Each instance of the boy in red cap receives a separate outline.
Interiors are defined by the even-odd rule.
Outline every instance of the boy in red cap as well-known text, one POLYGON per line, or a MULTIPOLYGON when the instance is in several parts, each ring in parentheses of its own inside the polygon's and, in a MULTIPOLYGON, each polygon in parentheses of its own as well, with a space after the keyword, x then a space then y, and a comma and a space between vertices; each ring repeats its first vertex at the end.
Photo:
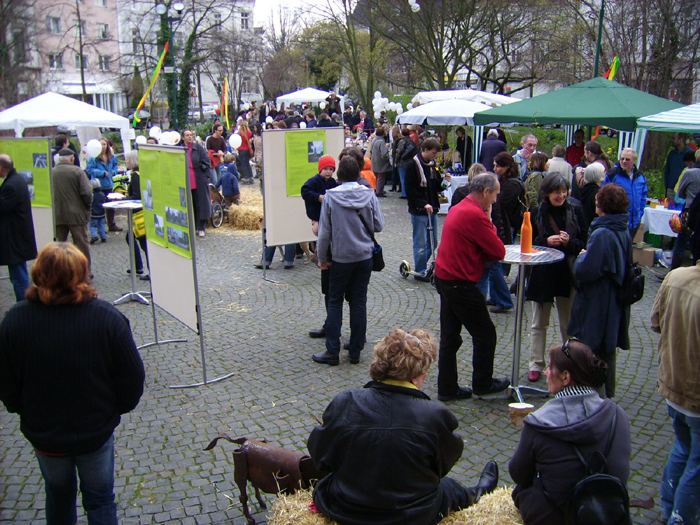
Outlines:
MULTIPOLYGON (((336 167, 335 157, 329 155, 325 155, 319 159, 318 167, 319 173, 308 180, 301 188, 301 193, 305 203, 307 215, 311 221, 313 235, 318 236, 319 221, 322 203, 324 197, 327 190, 334 188, 339 184, 333 177, 336 167)), ((327 307, 327 297, 330 270, 322 270, 322 292, 325 298, 327 307)), ((325 323, 323 328, 309 332, 310 337, 315 338, 321 338, 325 337, 325 323)))

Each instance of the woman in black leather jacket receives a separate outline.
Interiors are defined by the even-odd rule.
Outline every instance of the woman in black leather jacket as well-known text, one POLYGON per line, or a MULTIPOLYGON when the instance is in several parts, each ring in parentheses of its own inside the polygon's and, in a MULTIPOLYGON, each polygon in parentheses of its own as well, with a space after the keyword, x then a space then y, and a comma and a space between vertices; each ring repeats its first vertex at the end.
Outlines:
POLYGON ((308 449, 317 467, 331 473, 314 488, 314 503, 318 509, 342 525, 432 525, 451 512, 470 506, 497 486, 498 470, 495 461, 488 462, 476 486, 467 489, 446 476, 461 456, 464 445, 461 437, 454 433, 458 423, 451 411, 441 403, 432 400, 420 390, 437 352, 437 346, 428 332, 421 329, 408 332, 396 329, 375 346, 375 358, 370 368, 371 381, 364 388, 347 391, 336 396, 324 412, 322 425, 313 430, 308 441, 308 449))

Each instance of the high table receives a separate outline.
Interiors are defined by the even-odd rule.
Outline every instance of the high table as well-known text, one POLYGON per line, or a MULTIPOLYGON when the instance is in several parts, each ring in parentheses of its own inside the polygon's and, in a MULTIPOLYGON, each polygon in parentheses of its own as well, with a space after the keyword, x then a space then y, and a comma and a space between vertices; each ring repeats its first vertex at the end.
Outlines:
POLYGON ((135 254, 135 245, 133 231, 133 211, 141 209, 143 207, 140 200, 126 200, 122 201, 104 202, 103 208, 120 209, 126 209, 128 216, 128 228, 127 232, 130 232, 129 239, 129 245, 131 285, 131 291, 126 293, 120 298, 114 301, 114 304, 122 304, 129 301, 136 301, 146 305, 150 302, 143 296, 150 295, 150 292, 137 292, 136 287, 135 254))
MULTIPOLYGON (((525 386, 519 386, 519 376, 522 321, 525 299, 525 273, 524 268, 519 268, 518 277, 518 286, 516 304, 516 315, 513 354, 513 363, 511 381, 511 391, 516 395, 519 402, 524 402, 522 393, 534 395, 548 395, 548 391, 525 386)), ((531 247, 537 252, 525 254, 520 252, 520 245, 506 245, 506 257, 500 262, 507 264, 522 266, 530 266, 550 264, 560 261, 565 257, 564 253, 556 249, 539 246, 531 247)))
POLYGON ((662 208, 658 208, 645 207, 641 222, 644 226, 645 230, 653 234, 662 235, 676 238, 677 234, 670 229, 669 221, 674 214, 679 214, 679 210, 670 210, 662 208))

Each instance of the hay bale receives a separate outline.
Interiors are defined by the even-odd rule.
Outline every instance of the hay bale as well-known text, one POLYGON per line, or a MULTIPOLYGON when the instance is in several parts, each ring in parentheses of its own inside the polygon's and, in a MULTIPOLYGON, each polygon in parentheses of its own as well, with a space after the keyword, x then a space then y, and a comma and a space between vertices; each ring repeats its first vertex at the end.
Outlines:
MULTIPOLYGON (((497 488, 493 493, 483 496, 477 504, 464 510, 452 514, 441 521, 439 525, 523 525, 522 519, 512 500, 512 487, 497 488)), ((321 514, 313 514, 309 509, 309 505, 312 501, 312 490, 302 490, 290 496, 279 495, 273 503, 269 514, 268 525, 337 525, 337 522, 333 521, 321 514)))
POLYGON ((263 212, 263 201, 261 191, 256 187, 252 187, 240 186, 241 196, 241 204, 229 206, 229 227, 239 230, 260 230, 262 226, 263 212))

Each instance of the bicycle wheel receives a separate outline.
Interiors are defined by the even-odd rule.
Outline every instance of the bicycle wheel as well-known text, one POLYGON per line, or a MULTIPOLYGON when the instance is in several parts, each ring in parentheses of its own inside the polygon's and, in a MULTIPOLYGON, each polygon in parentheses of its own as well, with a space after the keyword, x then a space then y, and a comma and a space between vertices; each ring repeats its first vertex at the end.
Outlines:
POLYGON ((219 202, 212 203, 212 208, 211 223, 214 228, 218 228, 222 225, 224 216, 223 208, 219 202))

